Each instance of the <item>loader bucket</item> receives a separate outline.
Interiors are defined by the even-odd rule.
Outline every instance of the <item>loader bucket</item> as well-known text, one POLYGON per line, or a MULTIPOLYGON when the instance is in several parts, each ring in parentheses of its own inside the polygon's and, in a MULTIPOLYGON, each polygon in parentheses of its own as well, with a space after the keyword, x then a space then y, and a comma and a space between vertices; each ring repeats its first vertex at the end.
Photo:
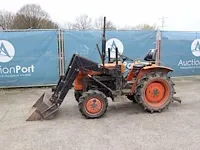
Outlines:
POLYGON ((56 111, 57 113, 58 107, 55 103, 54 105, 50 100, 50 96, 46 93, 43 93, 42 95, 36 102, 32 107, 30 111, 30 113, 27 119, 25 120, 28 121, 45 120, 49 120, 54 118, 56 111))

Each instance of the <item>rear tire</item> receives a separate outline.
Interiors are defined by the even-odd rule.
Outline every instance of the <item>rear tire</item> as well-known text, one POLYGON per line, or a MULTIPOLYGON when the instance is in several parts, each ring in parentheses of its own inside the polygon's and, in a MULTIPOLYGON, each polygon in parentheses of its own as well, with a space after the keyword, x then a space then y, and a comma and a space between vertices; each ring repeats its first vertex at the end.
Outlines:
POLYGON ((84 117, 88 119, 100 118, 101 117, 106 113, 108 106, 108 102, 107 98, 104 93, 101 92, 97 90, 89 90, 88 92, 84 92, 82 96, 79 99, 79 110, 84 117))
POLYGON ((143 109, 152 113, 155 112, 160 112, 166 108, 168 108, 169 105, 172 101, 173 94, 175 94, 174 85, 170 78, 165 74, 161 72, 151 72, 153 73, 148 73, 139 81, 137 86, 136 88, 136 92, 135 97, 137 102, 143 109))

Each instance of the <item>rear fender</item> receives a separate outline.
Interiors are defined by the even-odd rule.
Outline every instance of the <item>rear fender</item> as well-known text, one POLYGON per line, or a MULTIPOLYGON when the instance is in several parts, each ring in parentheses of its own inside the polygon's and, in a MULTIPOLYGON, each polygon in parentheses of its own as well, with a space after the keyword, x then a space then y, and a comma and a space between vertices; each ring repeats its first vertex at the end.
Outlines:
POLYGON ((140 71, 136 79, 134 84, 132 85, 131 89, 131 93, 134 93, 135 91, 135 89, 137 85, 139 80, 145 76, 145 74, 149 73, 150 72, 162 72, 166 74, 170 73, 168 72, 173 72, 173 69, 169 68, 170 67, 160 66, 153 65, 151 66, 147 66, 140 70, 140 71))
POLYGON ((152 71, 153 70, 160 71, 168 73, 169 72, 173 72, 173 69, 168 67, 163 66, 151 65, 152 66, 147 66, 142 69, 141 71, 145 71, 143 70, 148 71, 152 71))

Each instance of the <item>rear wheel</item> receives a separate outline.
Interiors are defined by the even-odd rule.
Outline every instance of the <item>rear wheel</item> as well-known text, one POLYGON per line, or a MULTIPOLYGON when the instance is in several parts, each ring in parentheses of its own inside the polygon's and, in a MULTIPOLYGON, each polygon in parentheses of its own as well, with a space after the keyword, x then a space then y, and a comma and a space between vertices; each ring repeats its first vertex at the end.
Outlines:
POLYGON ((90 90, 90 91, 83 93, 83 94, 79 99, 79 110, 83 116, 89 119, 95 118, 99 118, 103 116, 106 113, 108 105, 108 101, 104 93, 101 92, 97 90, 90 90))
POLYGON ((156 111, 160 112, 166 108, 168 108, 168 106, 172 101, 173 94, 175 93, 174 88, 174 84, 173 83, 167 75, 161 72, 152 72, 154 73, 150 73, 146 74, 146 76, 140 80, 136 89, 136 95, 135 93, 136 100, 144 110, 150 111, 152 113, 156 111))

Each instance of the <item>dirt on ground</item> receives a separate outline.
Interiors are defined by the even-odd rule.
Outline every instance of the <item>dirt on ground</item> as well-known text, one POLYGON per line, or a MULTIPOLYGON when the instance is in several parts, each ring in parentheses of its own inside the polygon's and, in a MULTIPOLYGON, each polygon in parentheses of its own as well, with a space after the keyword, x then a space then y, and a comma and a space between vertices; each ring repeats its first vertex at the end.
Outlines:
POLYGON ((183 150, 187 149, 200 150, 200 98, 199 94, 200 84, 200 78, 196 77, 191 78, 178 78, 174 79, 176 84, 175 88, 177 93, 176 96, 181 97, 182 103, 180 104, 176 102, 172 103, 168 109, 161 113, 157 113, 151 114, 142 110, 138 105, 131 102, 124 97, 119 97, 116 103, 109 100, 109 107, 107 112, 103 118, 89 120, 84 118, 79 112, 77 103, 73 95, 73 89, 69 92, 60 108, 59 112, 55 119, 42 121, 26 122, 30 108, 41 95, 46 91, 50 92, 51 88, 41 88, 2 90, 0 92, 0 150, 95 150, 162 150, 174 150, 178 149, 183 150))

